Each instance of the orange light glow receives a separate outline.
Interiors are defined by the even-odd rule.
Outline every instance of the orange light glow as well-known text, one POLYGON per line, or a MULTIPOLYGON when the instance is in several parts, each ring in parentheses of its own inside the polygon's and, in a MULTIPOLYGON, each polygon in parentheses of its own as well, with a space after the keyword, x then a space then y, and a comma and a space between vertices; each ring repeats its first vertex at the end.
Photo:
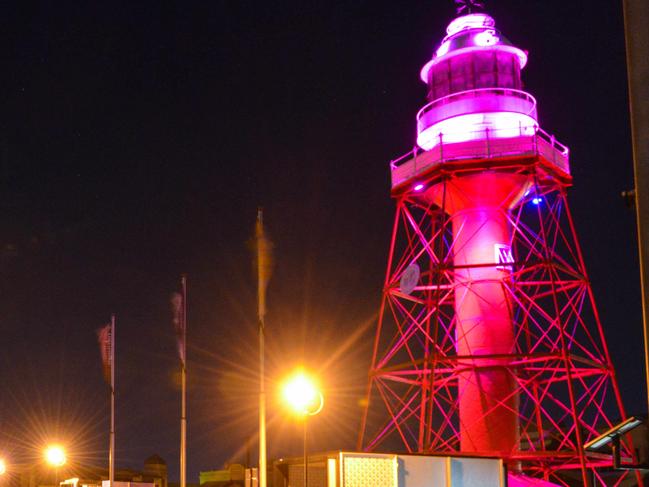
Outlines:
POLYGON ((59 467, 63 466, 66 462, 66 456, 65 451, 62 446, 58 445, 50 445, 44 450, 44 455, 46 462, 50 465, 54 467, 59 467))
POLYGON ((285 401, 296 414, 303 415, 313 415, 318 413, 323 407, 323 398, 314 380, 302 371, 298 371, 288 378, 285 382, 282 388, 282 396, 285 401))

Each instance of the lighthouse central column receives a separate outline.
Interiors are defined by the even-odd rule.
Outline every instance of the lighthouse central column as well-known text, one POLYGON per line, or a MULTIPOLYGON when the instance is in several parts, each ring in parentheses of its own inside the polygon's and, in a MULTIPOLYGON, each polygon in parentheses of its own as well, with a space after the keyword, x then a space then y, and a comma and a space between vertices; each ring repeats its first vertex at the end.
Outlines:
POLYGON ((506 265, 498 265, 497 253, 511 243, 511 231, 504 209, 499 206, 476 205, 456 210, 451 215, 454 239, 456 337, 456 348, 458 356, 458 392, 460 427, 460 450, 464 452, 510 452, 518 446, 519 435, 518 414, 518 401, 514 371, 508 367, 508 358, 501 356, 513 353, 515 346, 514 330, 510 304, 505 287, 510 271, 506 265))

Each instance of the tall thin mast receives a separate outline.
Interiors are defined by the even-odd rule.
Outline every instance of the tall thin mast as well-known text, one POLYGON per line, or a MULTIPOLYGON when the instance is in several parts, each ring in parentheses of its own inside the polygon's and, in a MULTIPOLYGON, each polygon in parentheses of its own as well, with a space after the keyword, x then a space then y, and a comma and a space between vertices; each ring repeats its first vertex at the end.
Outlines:
POLYGON ((182 390, 181 411, 181 432, 180 455, 180 487, 186 487, 186 337, 187 315, 187 294, 186 275, 181 276, 182 298, 182 319, 181 362, 181 386, 182 390))
POLYGON ((114 479, 114 469, 115 457, 114 453, 115 445, 115 325, 116 321, 114 313, 111 315, 110 342, 110 348, 111 352, 110 361, 110 406, 111 410, 109 444, 109 487, 113 487, 114 479))
POLYGON ((266 285, 268 281, 269 264, 268 243, 265 237, 263 227, 263 210, 259 207, 257 215, 256 231, 258 283, 258 324, 259 346, 259 456, 258 483, 259 487, 266 487, 267 481, 266 477, 267 472, 266 463, 267 459, 266 448, 266 422, 265 375, 265 354, 264 350, 265 342, 265 299, 266 285))

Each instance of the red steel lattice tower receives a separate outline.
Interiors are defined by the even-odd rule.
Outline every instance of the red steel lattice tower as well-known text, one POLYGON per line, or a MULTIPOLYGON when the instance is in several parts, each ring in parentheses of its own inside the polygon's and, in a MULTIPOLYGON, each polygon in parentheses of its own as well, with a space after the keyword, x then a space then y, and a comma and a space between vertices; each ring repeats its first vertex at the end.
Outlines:
MULTIPOLYGON (((514 46, 496 29, 493 18, 480 12, 454 18, 433 57, 422 69, 421 78, 428 86, 428 103, 417 114, 417 149, 390 163, 393 198, 396 202, 396 213, 369 378, 366 410, 362 420, 359 448, 369 451, 394 450, 496 456, 503 457, 513 469, 564 484, 576 476, 586 486, 593 478, 606 482, 598 467, 611 467, 611 456, 586 452, 583 446, 626 416, 565 194, 572 182, 568 148, 539 128, 535 98, 522 90, 521 75, 528 54, 514 46)), ((622 456, 632 462, 631 445, 622 443, 622 456)))

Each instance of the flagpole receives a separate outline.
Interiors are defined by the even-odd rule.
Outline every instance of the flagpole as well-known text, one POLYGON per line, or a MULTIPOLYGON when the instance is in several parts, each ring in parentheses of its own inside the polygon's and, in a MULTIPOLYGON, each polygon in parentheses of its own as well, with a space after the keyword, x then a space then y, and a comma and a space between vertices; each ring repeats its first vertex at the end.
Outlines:
POLYGON ((266 467, 267 458, 266 447, 266 422, 265 375, 265 354, 264 350, 265 342, 265 275, 266 257, 264 253, 267 249, 263 248, 265 244, 263 232, 263 210, 258 207, 256 232, 257 240, 258 291, 258 324, 259 346, 259 454, 258 487, 266 487, 267 468, 266 467))
POLYGON ((111 316, 111 332, 110 337, 111 343, 110 348, 111 352, 110 359, 110 390, 111 394, 110 401, 111 412, 110 423, 109 460, 109 487, 113 487, 114 479, 114 463, 115 459, 114 455, 115 439, 115 322, 116 322, 114 313, 111 316))
POLYGON ((180 487, 186 487, 186 337, 187 315, 187 290, 186 275, 181 275, 182 299, 182 342, 181 379, 182 398, 181 403, 181 433, 180 456, 180 487))

